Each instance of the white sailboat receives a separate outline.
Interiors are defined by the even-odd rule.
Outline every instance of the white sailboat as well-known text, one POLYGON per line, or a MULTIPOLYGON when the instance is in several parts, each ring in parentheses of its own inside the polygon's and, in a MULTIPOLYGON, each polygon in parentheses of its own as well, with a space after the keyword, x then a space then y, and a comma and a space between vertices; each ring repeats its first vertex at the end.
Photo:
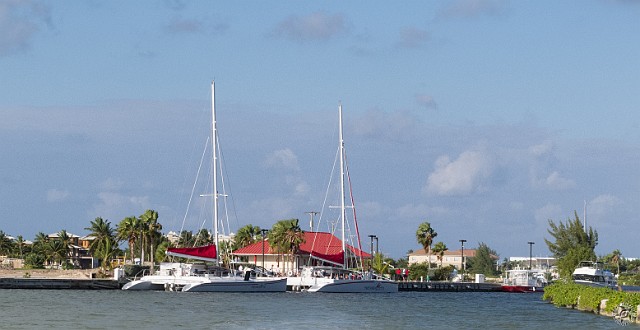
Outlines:
MULTIPOLYGON (((313 266, 304 266, 299 277, 288 277, 288 285, 294 287, 304 287, 309 292, 346 293, 389 293, 398 292, 398 283, 378 277, 370 271, 368 272, 355 272, 348 269, 348 265, 349 255, 352 250, 347 248, 346 239, 346 226, 345 183, 345 154, 343 134, 342 106, 340 103, 339 108, 339 142, 340 164, 340 199, 341 255, 336 258, 330 258, 341 261, 341 267, 313 266)), ((316 259, 325 262, 336 263, 325 256, 323 257, 315 256, 316 259)), ((349 207, 354 207, 352 202, 349 207)))
POLYGON ((217 151, 218 143, 215 106, 215 85, 213 81, 211 85, 212 101, 212 127, 213 199, 214 244, 195 248, 171 248, 167 249, 167 255, 214 262, 215 267, 208 267, 201 265, 182 263, 161 263, 160 270, 157 274, 144 276, 138 280, 132 281, 123 286, 122 290, 172 290, 188 292, 286 292, 286 278, 260 277, 253 277, 250 269, 239 275, 234 271, 220 267, 217 251, 219 245, 218 224, 218 180, 217 176, 218 166, 217 151))

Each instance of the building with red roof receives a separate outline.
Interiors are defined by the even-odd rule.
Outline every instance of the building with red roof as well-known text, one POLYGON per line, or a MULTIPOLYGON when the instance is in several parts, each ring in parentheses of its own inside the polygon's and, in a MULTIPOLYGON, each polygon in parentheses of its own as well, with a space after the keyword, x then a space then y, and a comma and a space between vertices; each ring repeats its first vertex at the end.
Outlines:
MULTIPOLYGON (((282 274, 296 273, 301 266, 306 265, 317 265, 328 264, 342 266, 345 254, 342 251, 342 241, 333 234, 325 232, 304 232, 305 242, 300 245, 298 251, 294 256, 293 264, 288 260, 289 256, 275 253, 269 244, 268 239, 254 243, 234 251, 232 256, 246 258, 248 262, 259 266, 263 266, 263 255, 264 257, 264 268, 282 274)), ((357 259, 370 259, 371 255, 352 245, 345 244, 348 256, 347 260, 349 267, 356 264, 357 259)))

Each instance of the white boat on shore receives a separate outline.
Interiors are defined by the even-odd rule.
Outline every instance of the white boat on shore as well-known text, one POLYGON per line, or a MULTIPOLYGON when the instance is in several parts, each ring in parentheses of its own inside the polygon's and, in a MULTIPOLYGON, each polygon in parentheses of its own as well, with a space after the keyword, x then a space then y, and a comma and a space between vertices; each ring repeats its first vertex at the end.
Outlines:
POLYGON ((572 275, 573 281, 578 284, 600 287, 604 287, 617 288, 617 281, 611 271, 605 269, 602 262, 582 261, 574 271, 572 275))
POLYGON ((210 267, 204 264, 180 263, 162 263, 158 272, 127 283, 123 286, 122 290, 166 290, 192 292, 286 292, 286 278, 255 277, 251 268, 240 272, 220 267, 219 259, 217 257, 217 249, 219 245, 218 224, 218 199, 221 195, 218 191, 218 140, 216 123, 215 100, 215 85, 213 81, 211 85, 212 101, 212 155, 213 163, 212 167, 213 207, 213 233, 215 244, 190 248, 171 248, 167 249, 167 255, 198 260, 213 262, 214 266, 210 267))

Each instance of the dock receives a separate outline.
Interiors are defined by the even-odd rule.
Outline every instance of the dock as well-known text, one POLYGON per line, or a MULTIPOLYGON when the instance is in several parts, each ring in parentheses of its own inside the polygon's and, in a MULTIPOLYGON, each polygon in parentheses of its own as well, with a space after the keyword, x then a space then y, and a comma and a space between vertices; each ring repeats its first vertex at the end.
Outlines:
POLYGON ((398 287, 399 291, 409 291, 424 292, 428 291, 439 292, 497 292, 502 291, 501 284, 493 283, 456 282, 439 282, 432 281, 428 282, 399 282, 398 287))
POLYGON ((120 284, 118 281, 110 279, 56 279, 34 278, 0 278, 0 289, 50 289, 54 290, 63 289, 88 290, 111 290, 120 289, 120 284))

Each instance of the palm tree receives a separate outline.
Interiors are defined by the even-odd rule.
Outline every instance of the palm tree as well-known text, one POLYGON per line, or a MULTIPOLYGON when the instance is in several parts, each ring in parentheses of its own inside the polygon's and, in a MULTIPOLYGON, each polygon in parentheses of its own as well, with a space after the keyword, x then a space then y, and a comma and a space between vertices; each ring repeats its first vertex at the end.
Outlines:
POLYGON ((381 276, 383 276, 388 273, 389 265, 386 261, 385 263, 384 255, 381 253, 376 253, 373 260, 372 264, 372 268, 375 272, 381 276))
POLYGON ((84 228, 92 233, 89 234, 94 238, 90 246, 90 251, 101 260, 101 266, 103 270, 111 268, 110 260, 118 253, 118 241, 110 222, 98 217, 92 221, 90 223, 90 227, 84 228))
POLYGON ((441 242, 439 242, 435 244, 432 250, 435 254, 436 252, 437 257, 440 262, 440 269, 442 266, 443 258, 444 254, 448 249, 445 243, 441 242))
POLYGON ((416 232, 416 238, 418 243, 423 246, 424 249, 428 256, 428 270, 430 267, 431 247, 433 240, 437 235, 437 234, 431 226, 429 222, 422 222, 419 226, 416 232))
POLYGON ((617 249, 613 251, 611 261, 614 265, 615 263, 617 267, 617 273, 615 274, 620 274, 620 265, 619 265, 622 254, 621 253, 618 249, 617 249))
POLYGON ((9 255, 13 249, 14 245, 12 241, 4 232, 0 230, 0 255, 9 255))
POLYGON ((196 246, 207 245, 213 243, 213 237, 209 231, 207 229, 203 228, 197 234, 194 240, 194 244, 192 245, 196 246))
POLYGON ((127 240, 128 244, 131 262, 133 263, 135 254, 135 243, 139 240, 140 234, 138 230, 139 224, 138 225, 139 219, 133 215, 129 217, 125 217, 117 226, 117 240, 122 241, 127 240))
POLYGON ((20 260, 24 258, 24 256, 25 241, 22 235, 18 235, 15 241, 16 246, 18 250, 20 260))
POLYGON ((254 243, 261 239, 261 230, 259 226, 254 226, 249 224, 239 228, 234 238, 233 243, 234 250, 236 250, 254 243))
POLYGON ((287 254, 291 263, 293 264, 294 256, 297 252, 301 244, 305 242, 304 233, 300 227, 298 219, 291 219, 287 220, 281 220, 274 224, 268 235, 269 239, 270 245, 275 252, 281 254, 287 254))
POLYGON ((73 255, 71 255, 73 250, 72 243, 72 238, 65 229, 62 229, 58 234, 58 240, 63 243, 63 247, 65 250, 65 256, 62 261, 63 265, 63 268, 68 268, 69 266, 69 260, 68 262, 69 257, 73 258, 73 255))
POLYGON ((177 245, 180 247, 188 247, 195 246, 195 239, 192 232, 191 231, 183 230, 180 234, 179 241, 178 239, 177 245))
POLYGON ((162 230, 162 225, 158 221, 158 212, 152 210, 148 210, 140 216, 140 220, 142 225, 142 229, 141 231, 143 239, 143 242, 148 242, 150 246, 150 260, 153 267, 154 264, 154 244, 158 238, 161 235, 160 230, 162 230))
POLYGON ((47 246, 49 238, 47 235, 42 232, 38 232, 35 237, 32 245, 31 249, 34 254, 42 256, 45 263, 52 259, 47 254, 48 251, 47 246))
POLYGON ((45 252, 46 250, 45 258, 54 263, 58 265, 59 268, 62 267, 63 262, 66 260, 68 253, 68 247, 63 241, 58 239, 54 239, 49 241, 45 246, 45 252))

